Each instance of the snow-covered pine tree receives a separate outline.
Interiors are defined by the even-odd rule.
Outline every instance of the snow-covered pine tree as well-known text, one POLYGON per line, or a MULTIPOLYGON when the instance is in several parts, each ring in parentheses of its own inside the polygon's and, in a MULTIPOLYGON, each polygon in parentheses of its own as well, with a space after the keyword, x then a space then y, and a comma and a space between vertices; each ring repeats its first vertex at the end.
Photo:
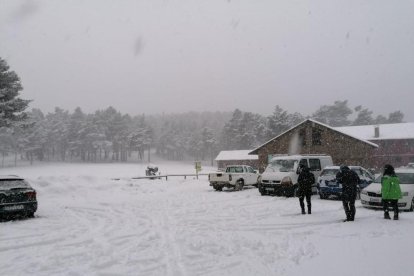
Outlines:
POLYGON ((31 100, 24 100, 19 97, 19 93, 23 88, 19 77, 14 71, 10 71, 10 69, 6 61, 0 57, 0 127, 11 127, 27 119, 27 115, 24 111, 28 106, 31 100))
POLYGON ((333 127, 346 126, 350 124, 348 117, 354 112, 348 106, 348 100, 341 101, 337 100, 339 101, 335 101, 333 105, 324 105, 319 108, 312 116, 315 120, 326 124, 333 127))
POLYGON ((372 117, 373 112, 369 110, 366 108, 364 108, 360 105, 354 108, 355 112, 357 112, 357 116, 353 122, 352 121, 352 125, 356 126, 361 125, 369 125, 374 123, 374 119, 372 117))

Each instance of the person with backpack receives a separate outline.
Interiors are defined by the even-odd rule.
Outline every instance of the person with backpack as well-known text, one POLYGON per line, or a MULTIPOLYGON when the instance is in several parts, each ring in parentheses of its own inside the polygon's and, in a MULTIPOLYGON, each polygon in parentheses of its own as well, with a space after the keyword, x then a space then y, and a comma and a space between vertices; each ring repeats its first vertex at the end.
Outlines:
POLYGON ((315 178, 313 174, 314 173, 311 173, 308 167, 304 165, 300 165, 300 172, 298 178, 298 185, 297 196, 299 197, 299 201, 302 213, 302 214, 306 214, 305 209, 304 203, 304 199, 306 198, 307 204, 307 210, 308 214, 311 214, 311 202, 312 190, 312 186, 315 182, 315 178))
POLYGON ((340 171, 336 174, 336 179, 338 183, 342 184, 342 200, 344 209, 346 216, 344 222, 349 221, 354 221, 356 212, 355 203, 356 198, 358 190, 358 184, 360 183, 360 179, 356 172, 352 171, 349 167, 345 165, 340 165, 340 171))
POLYGON ((400 182, 398 177, 395 173, 394 169, 392 165, 386 164, 384 167, 383 175, 381 179, 381 190, 383 205, 384 215, 384 219, 391 219, 389 213, 389 207, 392 206, 394 213, 394 220, 399 220, 399 214, 398 201, 402 196, 400 185, 400 182))

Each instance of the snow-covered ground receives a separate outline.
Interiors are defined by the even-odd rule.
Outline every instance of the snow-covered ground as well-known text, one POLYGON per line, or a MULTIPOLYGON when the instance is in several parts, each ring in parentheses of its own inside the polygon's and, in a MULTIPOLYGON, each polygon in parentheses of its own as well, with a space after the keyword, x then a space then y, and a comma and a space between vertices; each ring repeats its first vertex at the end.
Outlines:
MULTIPOLYGON (((253 188, 237 192, 230 191, 216 192, 209 185, 205 175, 199 179, 175 177, 164 180, 133 180, 129 178, 144 174, 145 165, 129 164, 57 164, 0 169, 0 174, 17 174, 27 178, 38 192, 39 207, 34 219, 17 220, 0 223, 0 275, 305 275, 413 275, 414 221, 414 213, 401 213, 399 221, 384 221, 382 212, 365 209, 358 203, 355 222, 339 222, 345 217, 341 202, 336 200, 322 200, 313 196, 313 215, 299 215, 299 204, 296 198, 263 197, 253 188)), ((158 164, 162 173, 194 173, 193 165, 177 163, 158 164)))

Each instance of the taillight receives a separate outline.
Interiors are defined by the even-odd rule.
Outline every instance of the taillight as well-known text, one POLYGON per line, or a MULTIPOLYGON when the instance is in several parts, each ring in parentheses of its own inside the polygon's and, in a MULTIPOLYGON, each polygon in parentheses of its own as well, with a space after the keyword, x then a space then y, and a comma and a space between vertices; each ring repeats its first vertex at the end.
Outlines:
POLYGON ((36 191, 30 191, 32 192, 27 192, 26 194, 28 198, 28 200, 36 200, 36 191))

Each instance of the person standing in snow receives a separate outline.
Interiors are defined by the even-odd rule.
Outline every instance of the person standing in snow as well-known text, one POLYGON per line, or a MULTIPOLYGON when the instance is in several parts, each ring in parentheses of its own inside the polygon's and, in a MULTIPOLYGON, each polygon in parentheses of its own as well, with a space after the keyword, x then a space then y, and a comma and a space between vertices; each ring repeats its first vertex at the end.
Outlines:
POLYGON ((299 197, 299 201, 302 212, 302 214, 306 214, 305 209, 304 202, 304 198, 306 198, 308 215, 309 214, 311 214, 311 202, 312 190, 312 186, 315 182, 315 178, 313 174, 314 173, 311 173, 308 167, 304 165, 300 165, 300 172, 298 178, 298 185, 297 196, 299 197))
POLYGON ((355 202, 357 194, 357 186, 359 182, 360 184, 360 179, 358 175, 347 166, 341 164, 340 169, 336 176, 336 179, 338 183, 342 184, 342 200, 346 217, 345 221, 354 221, 356 211, 355 206, 355 202))
POLYGON ((398 220, 399 216, 398 201, 402 196, 401 192, 400 183, 399 179, 395 173, 393 166, 386 164, 384 168, 383 176, 381 180, 381 190, 383 205, 384 215, 384 219, 390 219, 389 210, 389 206, 393 207, 394 213, 393 220, 398 220))

